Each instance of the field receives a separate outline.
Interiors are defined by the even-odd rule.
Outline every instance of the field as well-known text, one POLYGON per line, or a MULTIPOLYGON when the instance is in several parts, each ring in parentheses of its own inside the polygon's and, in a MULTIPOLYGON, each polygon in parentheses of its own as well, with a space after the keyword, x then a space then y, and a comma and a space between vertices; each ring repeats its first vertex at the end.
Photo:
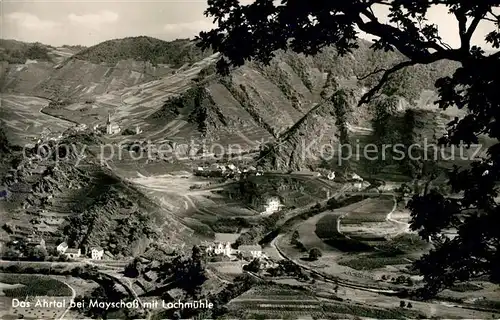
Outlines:
POLYGON ((325 299, 322 295, 321 285, 305 289, 300 289, 285 285, 263 285, 251 289, 233 300, 228 304, 230 315, 242 318, 267 319, 271 318, 288 319, 309 319, 313 318, 328 319, 345 319, 355 317, 362 317, 378 319, 396 319, 417 318, 423 314, 418 311, 398 308, 396 303, 379 306, 376 302, 370 303, 359 302, 364 299, 357 296, 351 291, 340 291, 338 295, 332 295, 331 288, 323 292, 329 297, 325 299))
POLYGON ((41 110, 48 105, 49 101, 44 99, 26 96, 19 96, 6 94, 2 94, 1 100, 0 117, 10 143, 21 146, 28 144, 34 144, 42 132, 60 132, 74 125, 72 122, 61 120, 45 114, 41 113, 41 110))
POLYGON ((233 262, 213 262, 209 264, 209 267, 214 269, 216 272, 227 275, 235 276, 241 274, 243 269, 242 270, 243 263, 240 261, 235 261, 233 262))
POLYGON ((381 196, 368 198, 344 207, 329 211, 322 212, 297 224, 295 229, 299 234, 299 240, 303 248, 290 242, 293 229, 285 235, 277 238, 276 245, 287 256, 300 263, 331 275, 338 276, 358 282, 362 279, 366 283, 371 283, 378 280, 381 275, 376 272, 384 270, 387 274, 401 275, 404 271, 393 268, 390 272, 387 268, 393 266, 406 265, 428 249, 428 244, 423 241, 415 234, 408 234, 401 231, 402 224, 406 225, 407 214, 399 213, 393 218, 389 215, 390 220, 386 221, 388 214, 394 207, 393 197, 381 196), (315 261, 309 261, 307 251, 313 248, 319 248, 323 255, 315 261), (376 220, 383 220, 383 222, 365 222, 368 217, 372 217, 376 220), (355 223, 358 216, 362 217, 360 223, 355 223), (344 226, 343 221, 348 218, 349 223, 344 226), (393 232, 388 232, 389 226, 393 228, 393 232), (392 221, 395 217, 397 221, 392 221))
POLYGON ((364 202, 362 206, 359 207, 354 210, 350 211, 348 215, 342 219, 342 225, 363 223, 364 222, 382 222, 386 221, 387 215, 392 209, 394 205, 394 201, 391 197, 387 196, 373 199, 369 199, 364 202))
POLYGON ((259 318, 263 316, 267 318, 271 317, 295 319, 299 317, 303 318, 308 316, 317 317, 323 316, 321 301, 308 292, 303 290, 292 289, 286 286, 270 285, 255 287, 229 302, 228 307, 231 315, 238 315, 244 318, 259 318))
POLYGON ((337 227, 337 221, 340 216, 335 213, 327 211, 317 215, 307 220, 298 227, 297 230, 300 236, 300 241, 304 244, 307 249, 312 249, 310 248, 316 247, 324 251, 336 250, 335 248, 328 245, 323 239, 324 235, 328 234, 328 237, 341 236, 338 232, 337 227), (318 235, 318 230, 320 231, 318 235))
POLYGON ((360 271, 367 270, 372 270, 377 269, 384 268, 389 265, 402 265, 410 263, 408 260, 402 257, 396 256, 397 257, 385 256, 379 253, 370 254, 358 255, 353 260, 352 258, 342 259, 338 262, 340 265, 349 267, 360 271))
POLYGON ((341 233, 350 238, 367 242, 371 242, 375 245, 380 241, 405 233, 409 233, 409 214, 408 210, 397 210, 397 206, 395 201, 392 196, 382 196, 368 200, 359 207, 346 213, 342 218, 338 226, 341 233))
POLYGON ((196 176, 189 172, 183 171, 169 174, 153 175, 146 176, 137 172, 135 177, 129 179, 138 185, 145 193, 161 202, 162 206, 173 212, 191 228, 206 236, 211 236, 211 232, 237 232, 241 228, 246 228, 258 223, 264 216, 259 214, 264 211, 267 201, 271 198, 278 198, 285 208, 314 204, 325 199, 329 193, 333 193, 337 189, 318 180, 307 177, 299 177, 275 175, 265 176, 252 176, 245 180, 221 182, 213 178, 207 178, 196 176), (237 224, 230 224, 221 225, 221 219, 237 219, 243 219, 237 224), (191 188, 197 184, 198 188, 191 188))
POLYGON ((54 319, 62 315, 68 305, 70 299, 73 295, 72 289, 64 283, 58 280, 45 276, 14 274, 1 274, 0 293, 0 300, 7 308, 0 310, 0 318, 5 319, 17 319, 21 318, 28 319, 54 319), (25 306, 13 307, 12 299, 16 299, 28 301, 31 305, 25 306), (56 301, 59 305, 51 306, 35 305, 39 302, 44 300, 49 301, 56 301))
POLYGON ((46 277, 35 276, 31 275, 3 274, 2 277, 2 283, 13 285, 17 285, 13 288, 8 288, 2 290, 5 295, 6 296, 14 298, 21 298, 27 296, 37 296, 41 295, 56 296, 71 296, 71 291, 67 285, 57 280, 46 277))

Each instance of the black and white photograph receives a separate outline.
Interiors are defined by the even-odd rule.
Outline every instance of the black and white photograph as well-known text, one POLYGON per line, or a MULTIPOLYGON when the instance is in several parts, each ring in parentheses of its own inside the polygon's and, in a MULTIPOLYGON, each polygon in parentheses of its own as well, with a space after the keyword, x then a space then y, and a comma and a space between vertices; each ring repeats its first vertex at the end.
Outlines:
POLYGON ((134 319, 138 320, 187 319, 321 320, 326 319, 500 319, 500 0, 143 0, 0 0, 0 320, 134 319))

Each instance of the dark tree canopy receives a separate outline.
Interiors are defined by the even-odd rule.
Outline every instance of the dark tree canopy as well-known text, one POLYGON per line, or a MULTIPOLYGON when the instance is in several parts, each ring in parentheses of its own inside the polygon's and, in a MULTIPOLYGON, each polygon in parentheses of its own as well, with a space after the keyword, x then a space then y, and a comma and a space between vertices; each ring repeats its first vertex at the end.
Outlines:
POLYGON ((487 274, 494 281, 500 282, 500 212, 496 200, 500 169, 500 126, 498 122, 500 117, 500 51, 488 55, 479 47, 472 44, 471 40, 479 24, 488 20, 492 28, 484 39, 495 48, 500 48, 500 0, 469 1, 453 0, 383 0, 323 1, 283 0, 279 3, 271 0, 258 0, 249 5, 242 5, 236 0, 208 0, 207 16, 213 18, 218 27, 199 36, 201 46, 222 53, 217 69, 223 74, 249 60, 269 63, 275 50, 282 49, 307 54, 316 54, 324 47, 333 45, 341 56, 357 48, 357 29, 375 37, 372 49, 399 51, 406 59, 386 69, 372 70, 382 74, 380 81, 361 98, 360 104, 368 102, 397 71, 416 64, 428 64, 444 59, 458 62, 459 66, 453 76, 439 79, 435 84, 439 95, 438 106, 443 109, 453 106, 467 109, 467 116, 449 123, 449 136, 442 140, 443 144, 476 143, 482 134, 497 142, 488 150, 487 157, 468 168, 457 168, 450 172, 450 189, 461 197, 450 197, 432 189, 416 196, 408 203, 412 213, 412 228, 422 236, 433 240, 435 248, 417 263, 417 268, 423 273, 429 294, 433 294, 456 281, 487 274), (437 6, 445 7, 456 19, 460 46, 452 49, 440 36, 437 27, 426 19, 429 9, 437 6), (374 6, 389 7, 389 23, 374 13, 374 6), (456 229, 459 235, 453 239, 442 237, 442 230, 456 229))

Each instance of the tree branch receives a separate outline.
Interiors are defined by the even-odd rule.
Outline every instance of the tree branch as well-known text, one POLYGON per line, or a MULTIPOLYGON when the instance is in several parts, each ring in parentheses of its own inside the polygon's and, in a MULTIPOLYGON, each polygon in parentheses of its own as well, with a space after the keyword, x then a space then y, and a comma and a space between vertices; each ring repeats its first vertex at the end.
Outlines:
POLYGON ((471 24, 466 32, 465 37, 465 38, 467 41, 467 47, 470 48, 470 41, 480 21, 483 19, 487 12, 485 11, 475 17, 471 23, 471 24))
POLYGON ((404 61, 386 70, 385 71, 378 83, 371 89, 366 93, 364 94, 358 103, 358 107, 362 105, 363 104, 368 103, 371 99, 383 86, 389 79, 390 76, 394 73, 404 68, 409 66, 418 64, 417 62, 413 61, 404 61))
POLYGON ((357 75, 356 77, 358 81, 364 80, 369 77, 379 73, 387 71, 387 69, 385 68, 379 68, 369 73, 364 76, 358 77, 357 75))
POLYGON ((358 103, 358 107, 370 101, 374 94, 378 92, 389 79, 392 74, 400 70, 409 66, 420 64, 429 64, 441 60, 445 59, 457 61, 461 61, 460 59, 464 55, 458 50, 453 49, 445 51, 437 52, 423 58, 410 60, 399 63, 390 68, 386 70, 376 86, 375 86, 362 96, 362 97, 358 103))
POLYGON ((428 50, 431 49, 440 52, 448 50, 435 42, 429 41, 415 40, 415 43, 408 43, 407 35, 406 32, 390 25, 382 23, 372 14, 366 9, 360 13, 370 20, 368 22, 364 22, 360 15, 355 22, 360 29, 365 32, 379 37, 382 39, 386 39, 389 43, 395 47, 403 54, 410 59, 423 59, 427 57, 431 54, 428 50), (416 48, 422 48, 426 50, 416 50, 416 48))

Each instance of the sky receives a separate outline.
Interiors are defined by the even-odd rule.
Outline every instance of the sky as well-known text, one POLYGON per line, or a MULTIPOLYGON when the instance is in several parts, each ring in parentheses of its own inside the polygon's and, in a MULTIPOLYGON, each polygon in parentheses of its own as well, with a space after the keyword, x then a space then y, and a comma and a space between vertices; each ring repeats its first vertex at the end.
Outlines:
MULTIPOLYGON (((177 1, 173 0, 133 0, 97 1, 56 0, 48 1, 32 0, 28 1, 20 0, 1 0, 1 38, 6 39, 13 39, 29 42, 39 42, 56 46, 66 44, 91 46, 107 40, 142 35, 150 36, 165 40, 173 40, 179 38, 193 38, 200 30, 210 30, 213 26, 210 19, 204 17, 203 13, 207 6, 206 0, 177 1)), ((430 21, 438 24, 440 32, 447 43, 453 47, 458 45, 457 23, 453 16, 448 15, 445 8, 436 8, 429 13, 430 21)), ((487 49, 483 40, 487 30, 491 30, 491 26, 484 23, 479 26, 473 41, 487 49)), ((386 14, 385 8, 379 8, 375 11, 382 15, 386 14)), ((370 41, 371 37, 362 36, 370 41)))

